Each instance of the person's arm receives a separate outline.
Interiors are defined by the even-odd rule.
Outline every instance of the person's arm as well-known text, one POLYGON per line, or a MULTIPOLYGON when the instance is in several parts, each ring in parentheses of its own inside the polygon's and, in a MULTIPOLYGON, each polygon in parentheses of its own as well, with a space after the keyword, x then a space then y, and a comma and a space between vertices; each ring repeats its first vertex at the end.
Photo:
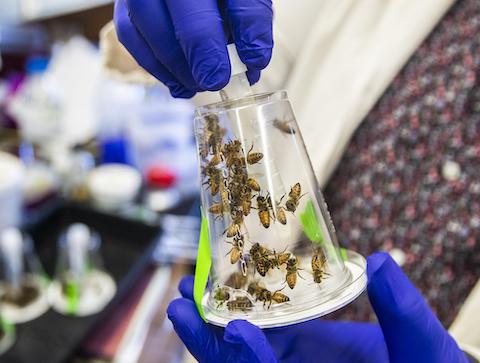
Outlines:
POLYGON ((480 280, 474 288, 465 302, 455 320, 449 330, 450 334, 459 342, 460 347, 479 363, 480 361, 480 280))

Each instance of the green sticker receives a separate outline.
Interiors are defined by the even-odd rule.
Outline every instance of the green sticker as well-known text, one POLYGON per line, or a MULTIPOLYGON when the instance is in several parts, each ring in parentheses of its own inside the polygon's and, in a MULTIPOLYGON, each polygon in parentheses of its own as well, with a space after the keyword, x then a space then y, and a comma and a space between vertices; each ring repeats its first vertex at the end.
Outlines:
POLYGON ((14 329, 15 329, 14 325, 4 319, 0 317, 0 326, 2 330, 6 333, 10 334, 14 333, 14 329))
POLYGON ((343 248, 340 248, 340 254, 343 261, 348 261, 348 258, 347 249, 343 248))
POLYGON ((195 273, 194 288, 194 300, 198 311, 203 320, 206 321, 201 303, 203 298, 208 279, 211 266, 211 260, 210 245, 208 233, 208 224, 207 220, 204 216, 202 210, 202 220, 199 241, 195 273))
POLYGON ((74 282, 69 281, 65 283, 65 289, 64 293, 67 299, 67 313, 72 315, 76 313, 77 312, 80 296, 80 291, 79 284, 74 282))
POLYGON ((324 240, 320 225, 318 221, 317 216, 312 202, 311 200, 307 202, 305 210, 300 215, 300 219, 303 226, 304 232, 310 241, 323 245, 324 240))

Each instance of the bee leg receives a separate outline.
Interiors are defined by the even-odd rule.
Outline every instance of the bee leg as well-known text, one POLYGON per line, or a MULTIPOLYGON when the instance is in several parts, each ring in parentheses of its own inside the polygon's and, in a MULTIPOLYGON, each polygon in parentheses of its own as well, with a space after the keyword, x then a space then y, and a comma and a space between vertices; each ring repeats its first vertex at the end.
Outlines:
POLYGON ((254 145, 252 141, 252 145, 247 154, 247 158, 248 156, 253 149, 254 145))
POLYGON ((307 280, 303 277, 302 277, 299 271, 297 271, 297 275, 304 280, 307 280))

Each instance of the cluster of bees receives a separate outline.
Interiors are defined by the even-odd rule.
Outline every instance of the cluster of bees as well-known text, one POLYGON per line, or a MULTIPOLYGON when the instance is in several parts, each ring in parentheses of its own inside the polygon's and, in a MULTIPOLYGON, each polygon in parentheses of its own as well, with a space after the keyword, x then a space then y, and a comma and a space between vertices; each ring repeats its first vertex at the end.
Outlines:
MULTIPOLYGON (((206 115, 202 140, 199 140, 199 153, 203 162, 202 175, 212 197, 219 199, 207 210, 218 218, 230 217, 230 223, 223 233, 226 238, 225 242, 232 246, 228 254, 232 265, 240 262, 241 272, 232 274, 226 282, 224 287, 216 289, 214 297, 219 307, 225 304, 230 311, 239 310, 246 311, 253 307, 253 301, 246 296, 233 297, 230 289, 243 289, 248 283, 247 273, 249 265, 264 278, 270 269, 285 267, 286 275, 285 281, 290 289, 294 289, 301 270, 298 259, 289 252, 278 253, 267 248, 258 243, 252 243, 249 252, 245 255, 245 234, 242 234, 243 219, 256 209, 260 224, 265 228, 269 228, 272 222, 277 221, 283 225, 287 224, 286 212, 295 213, 303 196, 300 182, 293 185, 288 194, 281 197, 279 201, 275 201, 275 208, 268 192, 263 194, 259 183, 248 174, 247 166, 251 166, 261 162, 263 154, 253 150, 253 143, 246 155, 240 141, 234 140, 223 142, 226 132, 220 125, 217 115, 206 115)), ((247 290, 256 301, 260 301, 268 309, 274 303, 284 303, 291 300, 281 290, 269 291, 258 280, 249 284, 247 290)), ((320 283, 326 274, 325 269, 326 259, 321 248, 315 248, 311 262, 314 282, 320 283)), ((284 133, 295 134, 294 129, 288 124, 275 119, 274 126, 284 133)))
MULTIPOLYGON (((261 276, 265 276, 268 270, 275 267, 279 269, 281 265, 286 265, 286 277, 285 281, 290 289, 294 289, 297 282, 297 276, 301 277, 299 264, 298 258, 287 252, 283 252, 278 254, 269 250, 255 242, 250 251, 250 255, 256 270, 261 276)), ((228 311, 241 311, 245 312, 253 309, 253 300, 246 296, 237 296, 233 298, 232 289, 237 290, 244 289, 249 279, 240 272, 235 272, 230 275, 223 287, 218 287, 215 291, 214 298, 217 302, 217 309, 226 304, 228 311)), ((285 303, 290 301, 290 298, 285 294, 281 292, 285 287, 272 292, 263 286, 259 280, 254 280, 248 284, 247 291, 255 302, 263 302, 263 307, 269 309, 273 303, 285 303)), ((325 255, 320 247, 315 247, 313 251, 311 262, 313 281, 316 283, 321 283, 325 276, 330 275, 325 271, 327 261, 325 255)))

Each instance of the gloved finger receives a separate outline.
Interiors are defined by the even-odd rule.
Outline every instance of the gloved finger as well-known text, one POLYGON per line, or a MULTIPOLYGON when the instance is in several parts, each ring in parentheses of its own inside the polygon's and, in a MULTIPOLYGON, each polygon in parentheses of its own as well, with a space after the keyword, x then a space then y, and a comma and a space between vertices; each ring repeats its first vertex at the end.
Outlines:
POLYGON ((253 84, 257 83, 260 78, 261 72, 260 70, 249 69, 246 74, 247 74, 247 77, 250 83, 250 85, 255 85, 253 84))
POLYGON ((150 1, 147 6, 145 0, 126 0, 128 6, 130 18, 153 52, 157 60, 165 66, 179 81, 186 88, 192 91, 199 91, 197 84, 194 80, 184 54, 176 38, 172 22, 166 5, 163 0, 150 1))
POLYGON ((276 355, 280 361, 298 361, 298 352, 301 351, 306 355, 314 357, 318 355, 322 362, 356 362, 360 363, 381 362, 388 362, 388 356, 382 333, 378 324, 349 322, 330 321, 321 319, 318 319, 285 327, 266 329, 264 332, 268 340, 274 348, 276 355))
POLYGON ((183 298, 172 300, 167 309, 167 316, 173 324, 175 331, 192 355, 200 362, 222 362, 221 357, 224 357, 224 347, 220 343, 222 332, 210 326, 204 322, 198 313, 194 302, 183 298))
POLYGON ((278 362, 271 346, 262 330, 245 320, 234 320, 229 323, 225 329, 224 340, 237 346, 236 362, 261 363, 271 363, 278 362))
POLYGON ((164 66, 157 61, 152 51, 139 32, 131 22, 128 16, 128 10, 126 6, 125 0, 116 0, 114 10, 114 21, 117 35, 119 40, 135 59, 137 63, 168 87, 173 97, 186 98, 192 97, 195 93, 183 87, 164 66))
POLYGON ((432 313, 424 299, 400 268, 387 253, 376 253, 368 258, 367 265, 367 272, 369 281, 367 287, 370 300, 381 326, 388 349, 391 362, 463 362, 464 357, 453 338, 449 335, 433 313, 432 313))
POLYGON ((227 51, 225 36, 222 27, 222 22, 216 0, 165 0, 168 7, 175 31, 176 37, 180 43, 195 80, 203 89, 213 91, 221 89, 227 84, 230 76, 230 64, 227 51))
POLYGON ((273 44, 273 36, 272 23, 273 19, 272 0, 227 0, 226 6, 230 24, 231 31, 241 60, 246 64, 249 69, 255 69, 260 70, 266 67, 271 59, 273 44))
POLYGON ((194 299, 193 293, 194 289, 194 277, 193 275, 190 275, 183 277, 179 283, 179 290, 182 296, 185 298, 193 301, 194 299))

